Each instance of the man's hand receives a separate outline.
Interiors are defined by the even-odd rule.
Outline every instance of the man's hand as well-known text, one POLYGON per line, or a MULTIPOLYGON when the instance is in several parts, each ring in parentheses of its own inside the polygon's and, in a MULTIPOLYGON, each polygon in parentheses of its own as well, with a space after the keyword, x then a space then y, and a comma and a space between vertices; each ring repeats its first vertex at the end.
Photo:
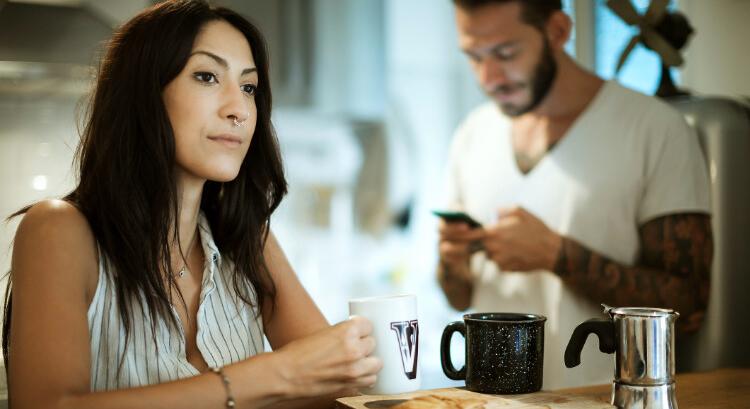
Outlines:
POLYGON ((438 280, 450 304, 459 311, 469 308, 473 290, 473 279, 469 264, 471 255, 481 249, 481 241, 485 234, 482 228, 471 228, 465 223, 448 223, 441 221, 439 229, 439 245, 440 263, 438 267, 438 280))
MULTIPOLYGON (((459 222, 449 223, 441 220, 439 230, 439 251, 441 264, 451 268, 451 270, 468 270, 469 261, 472 254, 481 249, 481 241, 485 236, 484 230, 480 228, 470 228, 468 224, 459 222)), ((467 276, 462 278, 468 280, 471 278, 467 276)))
POLYGON ((482 242, 488 258, 495 262, 501 270, 512 271, 531 271, 541 269, 553 271, 562 242, 562 237, 550 229, 539 219, 521 207, 499 209, 499 219, 497 223, 486 228, 486 233, 482 242))

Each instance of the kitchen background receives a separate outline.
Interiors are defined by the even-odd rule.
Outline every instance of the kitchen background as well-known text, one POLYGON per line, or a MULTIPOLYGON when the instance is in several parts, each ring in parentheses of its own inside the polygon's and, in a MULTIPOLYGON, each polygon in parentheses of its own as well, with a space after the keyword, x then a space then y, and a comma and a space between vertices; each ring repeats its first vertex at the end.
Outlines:
MULTIPOLYGON (((425 389, 451 385, 440 369, 438 347, 443 326, 462 315, 449 307, 434 278, 437 222, 429 210, 441 207, 442 176, 451 134, 463 116, 484 99, 457 45, 450 0, 237 0, 214 2, 239 11, 256 22, 267 37, 271 53, 275 119, 289 181, 289 195, 272 220, 272 226, 304 285, 332 323, 346 318, 348 298, 395 293, 418 294, 421 334, 421 367, 425 389)), ((112 29, 152 3, 144 0, 68 0, 0 1, 0 214, 2 218, 30 202, 67 193, 75 183, 70 164, 78 136, 77 121, 100 50, 112 29)), ((671 5, 686 13, 697 33, 687 47, 685 67, 674 72, 679 84, 697 93, 724 96, 750 95, 746 73, 750 58, 747 48, 750 30, 744 21, 750 12, 749 0, 673 0, 671 5)), ((565 8, 575 19, 576 31, 567 48, 582 64, 611 79, 617 58, 633 32, 607 9, 603 0, 565 0, 565 8)), ((618 77, 623 84, 647 93, 655 91, 660 66, 655 54, 638 46, 618 77)), ((0 224, 0 272, 9 271, 12 240, 19 219, 0 224)), ((461 340, 454 339, 454 354, 460 366, 461 340)), ((702 366, 733 364, 717 358, 702 366)), ((642 12, 649 1, 638 0, 634 2, 642 12)))

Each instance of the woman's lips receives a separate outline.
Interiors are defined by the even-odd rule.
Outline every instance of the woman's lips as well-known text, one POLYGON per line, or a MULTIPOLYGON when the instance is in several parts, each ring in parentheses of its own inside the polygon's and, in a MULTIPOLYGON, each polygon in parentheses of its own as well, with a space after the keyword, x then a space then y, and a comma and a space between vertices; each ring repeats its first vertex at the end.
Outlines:
POLYGON ((242 140, 240 137, 233 135, 217 135, 215 136, 209 136, 208 139, 220 143, 225 146, 231 148, 236 148, 242 145, 242 140))

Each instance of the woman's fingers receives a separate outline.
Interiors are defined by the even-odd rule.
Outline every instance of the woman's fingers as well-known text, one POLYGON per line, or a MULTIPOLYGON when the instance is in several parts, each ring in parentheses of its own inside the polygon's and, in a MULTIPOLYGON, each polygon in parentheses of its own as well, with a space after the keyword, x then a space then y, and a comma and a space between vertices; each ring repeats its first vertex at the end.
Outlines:
POLYGON ((371 387, 376 383, 377 379, 377 375, 369 375, 358 379, 354 385, 351 385, 357 388, 367 388, 371 387))
POLYGON ((368 376, 361 377, 351 381, 331 381, 319 384, 311 391, 311 395, 318 395, 335 393, 338 394, 340 393, 346 396, 352 396, 359 395, 361 390, 372 387, 377 382, 377 375, 366 375, 368 376))
POLYGON ((340 379, 346 382, 357 382, 360 378, 376 375, 382 367, 382 363, 380 359, 375 357, 368 357, 349 364, 342 367, 340 371, 341 375, 342 375, 340 379))
POLYGON ((339 331, 343 339, 356 339, 371 335, 373 328, 371 322, 367 319, 363 317, 355 315, 352 315, 346 320, 334 325, 335 331, 339 331))
POLYGON ((356 382, 360 378, 376 374, 381 370, 383 365, 381 359, 373 356, 369 356, 361 359, 332 366, 321 370, 319 374, 323 379, 330 379, 344 383, 356 382))
POLYGON ((366 376, 375 375, 380 372, 383 366, 383 363, 381 359, 377 357, 370 356, 358 362, 358 363, 361 374, 360 376, 366 376))
POLYGON ((285 354, 289 354, 289 362, 293 362, 296 368, 294 377, 298 379, 298 385, 306 385, 304 392, 300 391, 304 395, 320 393, 331 393, 341 391, 347 388, 365 388, 375 383, 377 374, 383 366, 381 359, 371 355, 376 348, 376 342, 372 335, 372 325, 369 320, 358 316, 352 316, 351 318, 308 338, 296 341, 284 347, 285 354))
POLYGON ((362 338, 362 344, 364 356, 368 356, 372 354, 374 351, 376 346, 376 342, 374 338, 375 337, 369 336, 362 338))

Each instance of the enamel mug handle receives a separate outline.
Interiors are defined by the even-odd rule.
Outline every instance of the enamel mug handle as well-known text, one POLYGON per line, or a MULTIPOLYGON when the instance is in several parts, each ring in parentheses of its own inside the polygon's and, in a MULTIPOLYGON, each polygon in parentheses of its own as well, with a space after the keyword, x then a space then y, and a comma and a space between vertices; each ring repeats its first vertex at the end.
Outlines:
POLYGON ((441 362, 443 371, 447 377, 453 380, 465 380, 466 376, 466 366, 464 365, 460 370, 456 370, 451 360, 450 351, 450 344, 452 336, 454 332, 460 332, 466 338, 466 331, 464 322, 460 321, 456 321, 449 324, 444 330, 442 335, 440 348, 441 354, 441 362))

